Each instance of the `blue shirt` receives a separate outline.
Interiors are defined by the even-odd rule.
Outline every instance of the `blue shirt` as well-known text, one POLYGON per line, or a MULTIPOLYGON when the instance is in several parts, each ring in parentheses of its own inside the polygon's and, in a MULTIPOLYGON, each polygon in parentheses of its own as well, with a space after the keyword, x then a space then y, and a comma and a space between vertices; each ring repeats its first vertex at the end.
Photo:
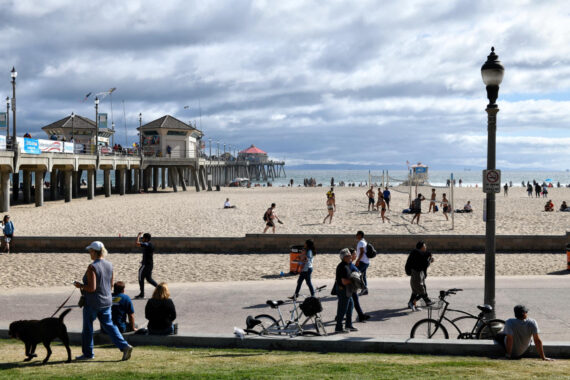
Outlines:
POLYGON ((4 234, 7 235, 12 235, 14 232, 14 226, 12 221, 8 221, 8 222, 4 224, 4 234))
POLYGON ((386 199, 390 199, 390 196, 391 194, 389 190, 384 190, 383 193, 383 197, 386 199))
POLYGON ((313 258, 314 256, 312 250, 307 250, 306 254, 307 260, 304 265, 302 272, 306 272, 310 269, 313 268, 313 258))
POLYGON ((127 315, 134 314, 134 307, 132 302, 129 296, 123 293, 113 294, 112 303, 112 319, 113 323, 118 327, 121 332, 125 332, 127 328, 127 315))

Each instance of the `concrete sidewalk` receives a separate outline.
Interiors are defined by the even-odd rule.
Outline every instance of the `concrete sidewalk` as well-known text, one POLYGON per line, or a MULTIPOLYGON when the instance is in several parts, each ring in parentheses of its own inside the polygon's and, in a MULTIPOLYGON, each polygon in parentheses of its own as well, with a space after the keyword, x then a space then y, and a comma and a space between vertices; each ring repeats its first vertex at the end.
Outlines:
MULTIPOLYGON (((169 284, 177 310, 180 335, 194 336, 214 334, 232 335, 234 326, 244 328, 246 316, 264 314, 277 315, 276 311, 266 306, 265 301, 269 299, 285 299, 294 292, 296 278, 259 281, 169 284)), ((498 277, 496 283, 497 317, 503 319, 511 318, 514 304, 523 303, 530 308, 529 316, 538 321, 541 336, 545 342, 570 342, 570 306, 567 295, 570 284, 570 275, 553 275, 529 277, 498 277)), ((427 317, 427 311, 413 312, 406 308, 409 295, 409 278, 381 278, 369 280, 370 295, 360 297, 363 308, 372 318, 365 323, 354 323, 359 331, 343 336, 358 339, 407 339, 414 322, 427 317)), ((7 329, 10 322, 20 319, 38 319, 49 317, 73 290, 71 285, 67 287, 5 290, 0 292, 0 328, 7 329)), ((447 299, 451 302, 451 307, 477 314, 476 304, 483 304, 483 277, 450 277, 434 278, 428 277, 427 284, 431 297, 435 299, 440 289, 457 287, 465 290, 447 299)), ((328 285, 322 301, 324 309, 322 315, 329 332, 333 332, 336 309, 336 297, 329 296, 332 280, 323 281, 315 279, 314 286, 328 285)), ((81 309, 74 307, 65 322, 71 332, 80 332, 82 324, 81 309)), ((134 300, 136 320, 139 325, 145 324, 144 307, 147 300, 134 300)), ((138 293, 138 285, 127 284, 127 294, 132 296, 138 293)), ((76 305, 80 294, 76 291, 67 305, 76 305)), ((289 303, 282 306, 282 311, 287 312, 292 308, 289 303)), ((447 325, 450 337, 455 338, 452 327, 447 325)), ((307 293, 307 287, 303 284, 302 293, 307 293)), ((146 293, 151 294, 152 290, 149 286, 146 293)))

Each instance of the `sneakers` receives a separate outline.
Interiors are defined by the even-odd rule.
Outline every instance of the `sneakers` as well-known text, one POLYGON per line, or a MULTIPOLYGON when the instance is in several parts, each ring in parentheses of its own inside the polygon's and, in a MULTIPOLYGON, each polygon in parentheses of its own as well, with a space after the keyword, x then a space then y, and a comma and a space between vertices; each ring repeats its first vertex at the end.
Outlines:
POLYGON ((420 307, 417 307, 416 305, 415 310, 415 311, 419 312, 417 311, 421 311, 424 310, 420 307))
POLYGON ((355 332, 359 330, 355 327, 351 326, 349 327, 348 327, 344 330, 348 330, 350 332, 355 332))
POLYGON ((365 323, 366 320, 370 319, 370 315, 364 314, 360 316, 358 316, 357 321, 363 323, 365 323))
POLYGON ((368 294, 368 290, 369 289, 365 288, 360 292, 359 296, 369 295, 368 294))
POLYGON ((342 333, 349 333, 349 330, 347 329, 342 328, 340 329, 335 329, 335 333, 341 334, 342 333))
POLYGON ((296 295, 291 296, 287 297, 288 299, 292 300, 296 300, 298 296, 296 295))
POLYGON ((428 299, 425 300, 426 306, 431 306, 435 304, 435 302, 428 298, 428 299))
POLYGON ((133 347, 130 345, 129 345, 122 350, 123 354, 122 361, 126 361, 130 359, 132 351, 133 351, 133 347))
POLYGON ((89 357, 83 354, 84 355, 78 356, 75 358, 77 361, 83 361, 90 360, 94 359, 94 356, 89 357))
POLYGON ((134 299, 144 299, 144 294, 140 294, 136 296, 135 295, 134 299))
POLYGON ((415 305, 411 302, 408 303, 408 308, 412 310, 410 311, 416 311, 416 309, 415 305))

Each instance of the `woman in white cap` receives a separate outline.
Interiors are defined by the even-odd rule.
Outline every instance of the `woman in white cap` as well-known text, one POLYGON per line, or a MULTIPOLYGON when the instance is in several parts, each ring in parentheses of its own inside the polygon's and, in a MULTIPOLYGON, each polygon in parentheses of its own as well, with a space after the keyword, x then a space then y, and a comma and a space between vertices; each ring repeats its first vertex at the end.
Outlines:
POLYGON ((99 319, 102 329, 104 329, 113 342, 123 353, 122 360, 128 360, 132 354, 133 347, 128 344, 112 321, 111 307, 112 305, 112 294, 111 289, 114 282, 113 267, 111 263, 105 259, 107 252, 102 242, 98 241, 93 241, 90 245, 86 247, 93 261, 88 267, 83 279, 82 283, 75 281, 74 285, 81 290, 85 297, 85 301, 83 309, 82 350, 83 354, 75 358, 78 360, 89 360, 94 358, 93 347, 93 322, 96 318, 99 319))

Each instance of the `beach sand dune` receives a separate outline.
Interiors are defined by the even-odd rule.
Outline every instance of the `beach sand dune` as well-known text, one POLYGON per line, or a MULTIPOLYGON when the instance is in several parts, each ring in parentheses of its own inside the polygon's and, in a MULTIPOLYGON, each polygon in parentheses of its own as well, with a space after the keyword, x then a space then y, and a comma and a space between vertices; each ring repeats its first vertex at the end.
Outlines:
MULTIPOLYGON (((237 281, 274 279, 279 277, 281 271, 289 273, 289 254, 155 254, 155 267, 152 275, 156 281, 174 283, 186 282, 237 281)), ((70 286, 73 280, 81 280, 90 260, 88 253, 52 253, 48 254, 28 253, 26 254, 0 255, 0 264, 3 274, 0 278, 0 289, 37 287, 70 286)), ((551 273, 566 273, 566 254, 496 254, 496 276, 545 275, 551 273)), ((434 254, 435 261, 428 270, 429 276, 484 276, 484 254, 434 254)), ((137 276, 141 254, 111 254, 107 257, 114 265, 115 279, 125 281, 133 292, 138 289, 137 276)), ((405 277, 404 268, 407 254, 382 254, 374 258, 368 270, 368 277, 405 277)), ((332 286, 336 266, 340 260, 336 254, 319 254, 315 257, 313 278, 317 279, 316 283, 320 285, 324 282, 332 286)))
MULTIPOLYGON (((37 208, 32 204, 13 206, 10 213, 16 227, 16 236, 120 236, 134 236, 141 231, 149 232, 155 236, 218 237, 243 236, 247 233, 262 233, 264 226, 262 215, 272 202, 277 203, 277 213, 284 224, 277 226, 277 233, 290 234, 353 234, 359 229, 371 234, 485 234, 485 224, 482 219, 485 195, 480 188, 455 188, 455 208, 461 208, 470 199, 474 210, 473 214, 456 214, 454 230, 441 212, 422 215, 420 225, 410 225, 411 216, 400 212, 408 206, 408 187, 397 187, 392 189, 391 211, 386 212, 392 222, 383 224, 377 212, 367 212, 366 188, 339 187, 335 189, 337 201, 337 211, 332 224, 322 224, 323 219, 326 215, 325 193, 330 188, 274 187, 270 188, 222 188, 221 192, 197 192, 191 188, 186 192, 165 192, 142 194, 114 195, 109 198, 98 196, 91 202, 82 197, 66 204, 62 201, 46 202, 44 206, 37 208), (238 208, 232 209, 222 209, 226 197, 238 208)), ((550 235, 561 235, 570 229, 570 212, 557 212, 547 213, 543 211, 546 198, 528 198, 525 189, 518 187, 510 189, 508 197, 497 194, 497 234, 550 235)), ((551 188, 548 199, 553 199, 557 211, 563 199, 570 203, 570 188, 551 188)), ((418 190, 427 198, 431 192, 430 188, 424 187, 418 190)), ((444 191, 450 197, 448 188, 437 188, 438 200, 444 191)), ((423 211, 427 212, 429 201, 423 202, 423 211)))

